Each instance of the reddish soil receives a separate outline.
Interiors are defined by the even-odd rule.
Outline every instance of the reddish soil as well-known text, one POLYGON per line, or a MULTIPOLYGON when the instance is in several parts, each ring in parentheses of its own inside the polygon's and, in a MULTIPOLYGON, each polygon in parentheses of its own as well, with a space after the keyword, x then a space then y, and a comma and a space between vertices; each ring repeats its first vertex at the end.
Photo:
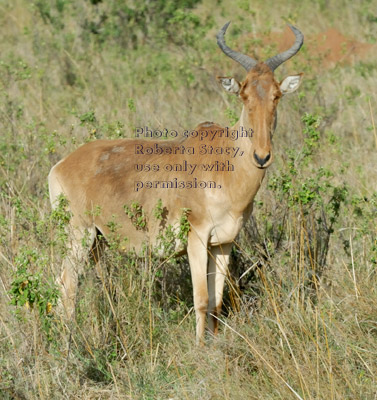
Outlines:
MULTIPOLYGON (((330 28, 324 32, 313 35, 305 35, 305 44, 310 58, 317 60, 318 66, 329 68, 333 67, 337 64, 350 64, 363 59, 377 50, 377 46, 371 44, 359 42, 356 40, 345 36, 334 28, 330 28)), ((294 42, 294 35, 287 25, 285 29, 282 33, 271 33, 267 38, 263 37, 263 44, 277 45, 277 49, 281 52, 289 48, 294 42)))

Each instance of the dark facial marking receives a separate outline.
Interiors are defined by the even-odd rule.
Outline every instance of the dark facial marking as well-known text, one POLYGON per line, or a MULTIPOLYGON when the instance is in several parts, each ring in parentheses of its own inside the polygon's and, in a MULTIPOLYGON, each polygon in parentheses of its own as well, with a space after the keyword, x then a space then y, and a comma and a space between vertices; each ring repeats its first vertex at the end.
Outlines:
POLYGON ((260 83, 258 83, 257 88, 257 93, 258 95, 262 100, 265 96, 266 92, 265 90, 260 83))

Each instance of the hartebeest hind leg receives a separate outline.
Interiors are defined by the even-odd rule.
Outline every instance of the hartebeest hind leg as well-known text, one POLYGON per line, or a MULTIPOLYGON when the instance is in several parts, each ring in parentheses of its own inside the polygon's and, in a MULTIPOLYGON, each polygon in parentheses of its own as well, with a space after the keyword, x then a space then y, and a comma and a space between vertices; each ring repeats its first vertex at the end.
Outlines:
MULTIPOLYGON (((74 314, 79 275, 83 272, 83 268, 88 258, 89 251, 93 245, 97 232, 95 226, 83 222, 78 213, 78 217, 74 212, 69 223, 66 227, 67 239, 66 247, 67 253, 63 261, 61 276, 56 280, 61 290, 61 297, 66 316, 70 319, 74 314)), ((61 162, 53 167, 49 175, 49 187, 51 206, 55 209, 60 206, 60 199, 61 195, 65 196, 65 192, 56 171, 56 169, 61 162)), ((65 210, 72 212, 69 205, 69 210, 65 210)))
POLYGON ((58 283, 61 287, 62 301, 66 316, 70 319, 74 315, 79 276, 83 273, 83 267, 88 259, 89 251, 96 237, 96 227, 83 229, 70 227, 69 229, 69 243, 67 243, 67 254, 63 262, 61 275, 58 283))
POLYGON ((215 336, 218 331, 218 319, 216 318, 221 312, 223 293, 225 279, 227 275, 230 254, 232 245, 230 244, 224 244, 219 246, 215 246, 211 248, 209 256, 208 273, 208 288, 209 296, 208 313, 209 329, 215 336))
POLYGON ((194 307, 196 316, 196 340, 197 344, 203 344, 207 310, 208 306, 207 270, 208 255, 207 254, 207 241, 199 237, 193 231, 189 236, 188 241, 187 252, 190 265, 193 288, 194 307))

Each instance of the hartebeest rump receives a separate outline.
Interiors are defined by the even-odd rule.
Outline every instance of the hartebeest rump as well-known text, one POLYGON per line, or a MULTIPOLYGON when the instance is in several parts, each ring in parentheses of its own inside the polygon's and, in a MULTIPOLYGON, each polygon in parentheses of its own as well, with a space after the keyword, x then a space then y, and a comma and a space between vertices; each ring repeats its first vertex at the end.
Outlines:
POLYGON ((302 74, 289 76, 279 83, 274 79, 274 69, 297 53, 303 44, 303 35, 298 29, 289 25, 295 36, 295 42, 290 49, 263 62, 258 62, 250 57, 230 49, 225 43, 224 36, 229 22, 217 33, 217 43, 225 54, 242 65, 248 71, 245 80, 241 83, 230 77, 217 78, 226 90, 239 96, 244 104, 239 121, 230 130, 253 132, 252 137, 244 137, 234 140, 219 126, 212 123, 201 124, 195 129, 199 135, 173 141, 137 139, 97 140, 82 146, 55 165, 49 175, 50 198, 53 207, 57 207, 57 200, 62 193, 68 200, 72 216, 69 226, 68 254, 64 261, 60 280, 64 307, 69 315, 73 314, 79 273, 98 232, 106 238, 111 233, 109 222, 115 219, 118 227, 117 233, 126 238, 126 249, 133 249, 139 254, 147 239, 151 245, 158 244, 161 225, 178 227, 182 209, 189 210, 188 217, 190 228, 184 249, 188 255, 192 277, 197 341, 201 342, 204 336, 206 316, 208 312, 210 332, 217 334, 218 322, 216 317, 221 311, 223 290, 232 243, 251 214, 253 201, 264 177, 266 169, 273 160, 271 136, 276 126, 276 107, 282 95, 295 91, 301 82, 302 74), (134 203, 142 207, 147 223, 141 230, 125 212, 124 206, 134 203), (164 220, 153 218, 153 211, 159 198, 165 211, 164 220), (166 171, 165 164, 174 166, 188 164, 197 166, 194 170, 166 171), (200 154, 199 147, 204 144, 218 150, 208 154, 200 154), (136 164, 158 165, 154 170, 144 171, 137 170, 136 164), (212 140, 199 138, 204 131, 218 132, 212 140), (217 163, 229 167, 210 170, 202 166, 217 163), (172 149, 180 146, 195 149, 192 153, 172 149), (239 153, 233 157, 234 151, 228 152, 220 150, 236 147, 239 153), (134 150, 145 147, 155 148, 147 153, 134 150), (90 212, 95 209, 101 212, 90 212))

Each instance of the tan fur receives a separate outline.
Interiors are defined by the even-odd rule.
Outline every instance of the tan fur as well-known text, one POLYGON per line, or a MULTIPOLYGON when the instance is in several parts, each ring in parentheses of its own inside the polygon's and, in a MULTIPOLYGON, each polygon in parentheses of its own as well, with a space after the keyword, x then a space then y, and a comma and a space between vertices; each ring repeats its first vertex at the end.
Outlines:
MULTIPOLYGON (((232 243, 252 211, 252 203, 265 175, 265 169, 272 161, 271 132, 273 128, 277 103, 282 95, 271 71, 265 64, 260 63, 248 73, 240 88, 240 96, 244 104, 240 120, 232 129, 254 129, 253 138, 244 137, 234 141, 226 137, 216 137, 213 141, 190 137, 174 141, 133 139, 99 140, 83 145, 52 168, 49 179, 51 201, 54 206, 58 194, 63 193, 68 199, 73 216, 70 226, 72 242, 69 246, 70 253, 64 263, 61 279, 63 290, 63 301, 69 314, 73 310, 79 272, 75 266, 82 262, 88 250, 81 245, 86 229, 90 234, 90 242, 94 241, 94 233, 97 229, 106 237, 110 232, 108 222, 115 219, 119 227, 117 233, 127 238, 125 249, 133 249, 139 252, 146 240, 156 245, 158 232, 161 228, 160 221, 153 218, 153 211, 159 198, 166 211, 164 224, 177 226, 183 208, 189 208, 190 231, 188 237, 187 251, 192 275, 197 326, 197 341, 203 341, 206 314, 220 315, 223 289, 232 243), (161 147, 182 145, 197 148, 202 144, 222 148, 238 146, 244 155, 231 158, 227 155, 174 154, 166 155, 135 155, 135 145, 153 146, 156 142, 161 147), (198 168, 190 175, 186 172, 136 172, 134 164, 180 164, 185 161, 191 164, 209 163, 229 160, 234 166, 234 171, 204 172, 198 168), (164 188, 144 189, 135 192, 135 181, 166 181, 174 178, 185 181, 195 179, 216 182, 222 188, 190 189, 168 189, 164 188), (129 205, 136 200, 146 213, 148 225, 146 230, 136 228, 124 210, 124 205, 129 205), (261 157, 271 154, 270 160, 261 169, 254 158, 255 151, 261 157), (87 212, 101 206, 101 214, 87 212)), ((224 131, 220 126, 206 122, 195 128, 198 132, 211 130, 224 131)), ((215 334, 218 328, 218 320, 210 315, 208 328, 215 334)))

